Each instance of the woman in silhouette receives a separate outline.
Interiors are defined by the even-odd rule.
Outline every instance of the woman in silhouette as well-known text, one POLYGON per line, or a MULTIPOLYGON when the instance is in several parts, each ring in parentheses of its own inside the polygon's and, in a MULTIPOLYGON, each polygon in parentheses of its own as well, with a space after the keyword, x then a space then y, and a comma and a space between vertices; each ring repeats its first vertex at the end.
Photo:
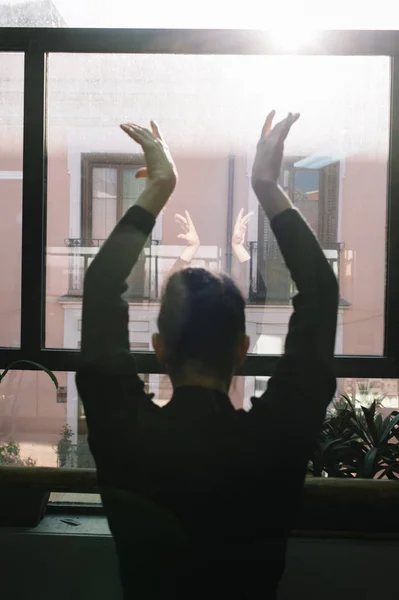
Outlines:
POLYGON ((176 166, 156 123, 151 123, 151 131, 131 123, 121 127, 144 150, 147 184, 136 204, 123 216, 87 270, 84 288, 82 335, 82 364, 77 373, 77 385, 86 412, 90 447, 95 459, 104 507, 116 545, 125 599, 205 599, 274 598, 284 567, 286 543, 299 501, 312 445, 336 388, 332 369, 338 302, 337 280, 310 228, 277 183, 280 173, 285 138, 299 115, 292 114, 272 128, 274 111, 267 117, 257 148, 252 175, 253 189, 269 220, 283 256, 297 288, 285 349, 263 396, 251 399, 251 411, 235 410, 227 396, 231 379, 245 358, 249 344, 245 329, 244 298, 229 276, 189 267, 172 273, 164 289, 158 319, 159 332, 152 337, 157 358, 172 382, 173 394, 170 402, 161 408, 155 405, 138 375, 134 357, 129 353, 128 306, 122 299, 127 278, 158 216, 177 184, 176 166))

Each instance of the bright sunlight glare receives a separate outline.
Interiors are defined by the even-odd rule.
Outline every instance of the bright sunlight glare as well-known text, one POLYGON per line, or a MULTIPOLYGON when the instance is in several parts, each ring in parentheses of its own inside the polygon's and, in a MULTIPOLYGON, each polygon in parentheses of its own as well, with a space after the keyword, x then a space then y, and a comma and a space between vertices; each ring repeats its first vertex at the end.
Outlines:
MULTIPOLYGON (((263 0, 246 0, 245 4, 232 2, 227 0, 203 0, 199 3, 182 2, 182 0, 155 0, 145 3, 135 3, 129 0, 52 0, 69 27, 73 27, 196 28, 217 28, 280 29, 288 23, 289 28, 296 28, 289 39, 294 40, 303 28, 318 29, 386 29, 399 28, 399 12, 396 6, 398 0, 379 0, 377 10, 374 0, 336 0, 332 3, 326 3, 319 0, 281 0, 277 3, 267 3, 263 0)), ((16 4, 25 0, 0 0, 5 3, 16 4)), ((289 44, 288 37, 285 35, 278 38, 289 44)))

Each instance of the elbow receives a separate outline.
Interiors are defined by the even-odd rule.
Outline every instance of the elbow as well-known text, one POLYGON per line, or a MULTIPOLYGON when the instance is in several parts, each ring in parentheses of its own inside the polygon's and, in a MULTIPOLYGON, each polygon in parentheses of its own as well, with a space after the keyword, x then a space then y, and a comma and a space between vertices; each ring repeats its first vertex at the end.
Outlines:
POLYGON ((329 311, 337 313, 339 305, 339 299, 340 295, 338 281, 333 273, 330 282, 325 287, 323 291, 323 296, 324 302, 323 302, 325 306, 329 311))
POLYGON ((322 277, 320 277, 318 284, 317 298, 314 296, 315 303, 314 308, 315 314, 319 315, 321 323, 327 318, 329 320, 338 318, 337 316, 339 305, 339 299, 340 295, 339 290, 339 285, 336 277, 330 266, 328 264, 328 270, 326 269, 322 277))
POLYGON ((330 275, 328 285, 329 292, 332 296, 336 297, 338 304, 339 294, 339 283, 337 278, 332 269, 330 269, 330 275))
POLYGON ((331 266, 327 264, 326 266, 325 275, 322 280, 322 288, 323 296, 332 299, 336 299, 337 306, 339 301, 339 285, 338 280, 331 266))

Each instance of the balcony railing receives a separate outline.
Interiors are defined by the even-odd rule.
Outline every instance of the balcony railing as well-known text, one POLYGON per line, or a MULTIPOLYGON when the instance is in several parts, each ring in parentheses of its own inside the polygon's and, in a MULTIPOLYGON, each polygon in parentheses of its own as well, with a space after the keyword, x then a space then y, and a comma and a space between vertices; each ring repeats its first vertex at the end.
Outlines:
MULTIPOLYGON (((265 257, 261 274, 258 267, 258 242, 249 242, 250 265, 248 298, 249 302, 254 304, 275 303, 288 303, 297 291, 295 284, 291 278, 282 258, 283 257, 265 257)), ((336 244, 334 248, 322 249, 339 282, 340 272, 340 255, 342 248, 342 244, 336 244)))
MULTIPOLYGON (((182 250, 181 246, 162 245, 160 240, 152 240, 150 245, 143 250, 142 256, 127 280, 128 290, 126 294, 126 299, 132 301, 155 301, 159 299, 162 285, 179 256, 182 250)), ((101 239, 67 238, 64 243, 68 249, 68 296, 79 297, 83 296, 83 284, 86 271, 105 240, 101 239)), ((222 254, 221 249, 215 246, 205 246, 200 248, 192 265, 205 267, 214 270, 222 270, 222 254)))
MULTIPOLYGON (((152 240, 150 245, 144 249, 141 259, 132 272, 127 281, 128 289, 126 295, 127 300, 134 301, 158 301, 162 285, 180 254, 181 246, 162 245, 160 240, 152 240)), ((251 304, 263 304, 267 303, 288 304, 296 291, 295 285, 291 278, 281 258, 265 258, 261 274, 258 269, 258 242, 250 242, 248 246, 250 255, 248 277, 246 289, 247 299, 251 304)), ((83 284, 86 271, 105 240, 101 239, 67 238, 64 242, 68 249, 68 296, 79 297, 83 296, 83 284)), ((215 270, 223 269, 222 250, 215 246, 205 246, 200 248, 196 258, 193 262, 193 266, 201 266, 215 270)), ((341 245, 337 244, 335 248, 324 249, 325 254, 339 280, 341 245)))
POLYGON ((68 271, 68 295, 73 296, 82 296, 83 292, 83 283, 85 274, 91 262, 104 242, 104 239, 67 238, 65 241, 65 246, 71 249, 68 254, 69 258, 68 271))

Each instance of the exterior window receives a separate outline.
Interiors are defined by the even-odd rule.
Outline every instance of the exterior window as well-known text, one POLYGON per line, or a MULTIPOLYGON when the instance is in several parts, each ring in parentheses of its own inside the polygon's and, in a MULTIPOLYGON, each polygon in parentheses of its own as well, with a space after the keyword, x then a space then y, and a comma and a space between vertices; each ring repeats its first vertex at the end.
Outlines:
POLYGON ((105 240, 113 228, 129 207, 135 203, 145 185, 145 179, 136 179, 135 175, 138 169, 144 165, 143 155, 83 154, 82 159, 82 237, 87 240, 97 240, 101 242, 105 240))
MULTIPOLYGON (((69 273, 70 278, 69 295, 82 295, 84 275, 91 261, 112 230, 120 219, 137 200, 145 185, 145 179, 136 179, 136 172, 144 163, 144 158, 140 155, 84 154, 82 158, 82 216, 81 239, 68 239, 68 244, 75 249, 71 254, 69 273)), ((138 261, 127 281, 128 289, 125 297, 130 300, 142 300, 148 298, 149 294, 148 285, 148 274, 149 260, 146 264, 146 248, 151 247, 151 238, 149 237, 147 244, 138 261)))
MULTIPOLYGON (((339 246, 337 242, 338 224, 339 178, 339 163, 333 163, 317 168, 312 168, 311 159, 303 159, 299 157, 287 159, 282 172, 280 185, 286 189, 290 197, 312 227, 335 271, 338 277, 339 257, 339 246), (305 166, 309 162, 309 167, 305 166)), ((286 268, 268 220, 265 216, 263 209, 259 206, 258 219, 258 241, 251 250, 252 263, 251 268, 251 275, 250 299, 251 303, 287 304, 296 291, 286 268)))

